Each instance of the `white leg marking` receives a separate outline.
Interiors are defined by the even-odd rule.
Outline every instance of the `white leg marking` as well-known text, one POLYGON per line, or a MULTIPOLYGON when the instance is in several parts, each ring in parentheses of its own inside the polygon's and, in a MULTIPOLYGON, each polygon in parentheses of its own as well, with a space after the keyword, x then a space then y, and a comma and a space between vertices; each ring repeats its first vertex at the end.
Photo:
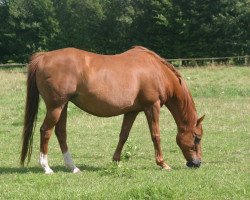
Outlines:
POLYGON ((47 155, 42 153, 41 151, 40 153, 40 157, 39 162, 42 168, 44 169, 46 175, 47 174, 52 174, 53 172, 53 170, 49 167, 48 162, 48 156, 47 155))
POLYGON ((69 151, 67 151, 67 152, 63 154, 64 159, 66 167, 67 167, 72 170, 73 173, 77 173, 81 171, 74 165, 70 152, 69 154, 69 151))

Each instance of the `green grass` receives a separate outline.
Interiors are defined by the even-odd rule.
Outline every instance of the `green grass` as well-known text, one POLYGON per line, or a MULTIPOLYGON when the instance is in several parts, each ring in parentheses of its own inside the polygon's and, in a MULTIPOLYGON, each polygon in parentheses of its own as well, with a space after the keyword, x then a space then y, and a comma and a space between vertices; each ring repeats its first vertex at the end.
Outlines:
POLYGON ((185 160, 175 142, 176 126, 172 117, 166 108, 162 108, 160 123, 162 143, 165 160, 174 169, 170 172, 159 170, 154 161, 154 151, 144 114, 139 115, 132 129, 129 140, 123 152, 123 160, 118 167, 112 164, 111 159, 118 140, 119 132, 122 120, 122 116, 111 118, 100 118, 92 116, 83 112, 71 104, 69 105, 68 124, 68 142, 75 163, 83 172, 79 174, 73 174, 64 168, 62 157, 55 135, 50 139, 49 159, 51 168, 56 172, 52 175, 46 176, 38 165, 39 147, 39 129, 45 113, 44 104, 40 106, 38 119, 37 130, 34 136, 34 147, 31 162, 27 168, 19 168, 19 162, 20 142, 24 110, 25 90, 25 68, 20 69, 14 68, 6 70, 0 69, 0 119, 1 123, 0 130, 0 199, 146 199, 250 199, 250 86, 250 67, 245 67, 206 67, 202 68, 181 68, 180 70, 186 80, 193 95, 199 115, 206 114, 204 122, 203 155, 203 162, 202 167, 196 170, 185 167, 185 160))

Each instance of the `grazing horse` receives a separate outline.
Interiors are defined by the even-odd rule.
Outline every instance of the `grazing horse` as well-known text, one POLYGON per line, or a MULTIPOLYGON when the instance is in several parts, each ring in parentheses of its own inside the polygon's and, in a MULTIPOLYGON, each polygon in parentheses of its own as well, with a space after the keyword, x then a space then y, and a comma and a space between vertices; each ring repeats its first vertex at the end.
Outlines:
POLYGON ((201 147, 202 127, 201 123, 204 117, 198 118, 194 103, 186 84, 180 74, 174 67, 152 51, 140 46, 137 46, 123 53, 115 55, 100 55, 73 48, 68 48, 47 52, 43 52, 33 55, 28 67, 26 107, 25 109, 24 126, 22 138, 22 148, 20 162, 23 166, 26 158, 30 161, 32 150, 33 135, 38 109, 40 95, 45 103, 47 112, 40 130, 40 163, 46 174, 53 173, 48 163, 48 143, 55 126, 55 131, 63 156, 66 166, 71 169, 73 173, 81 171, 75 165, 73 161, 66 142, 67 135, 66 131, 67 111, 68 102, 71 102, 81 109, 93 115, 103 117, 109 117, 124 114, 118 145, 113 156, 114 161, 120 161, 122 149, 128 137, 134 121, 139 112, 143 111, 146 116, 155 150, 155 159, 157 164, 164 169, 170 170, 170 166, 164 161, 160 143, 159 116, 160 112, 160 108, 164 105, 169 109, 177 125, 178 132, 176 140, 187 162, 187 167, 199 167, 201 163, 201 147))

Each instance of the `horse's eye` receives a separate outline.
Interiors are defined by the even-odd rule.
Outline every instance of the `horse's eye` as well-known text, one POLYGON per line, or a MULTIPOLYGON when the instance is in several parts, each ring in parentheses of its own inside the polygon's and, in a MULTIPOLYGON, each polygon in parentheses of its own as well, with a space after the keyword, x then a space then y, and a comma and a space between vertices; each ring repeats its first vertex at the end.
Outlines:
POLYGON ((195 144, 199 144, 201 139, 202 138, 200 138, 196 135, 195 134, 194 142, 195 144))

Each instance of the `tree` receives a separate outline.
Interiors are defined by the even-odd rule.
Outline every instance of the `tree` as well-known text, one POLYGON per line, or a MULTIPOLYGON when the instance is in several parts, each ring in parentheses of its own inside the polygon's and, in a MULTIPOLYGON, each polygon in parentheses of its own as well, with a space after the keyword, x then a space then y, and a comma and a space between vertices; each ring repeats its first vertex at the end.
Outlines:
POLYGON ((75 0, 54 0, 54 3, 56 11, 56 16, 60 26, 60 32, 57 38, 55 45, 58 48, 67 47, 71 46, 80 48, 91 51, 96 51, 98 48, 97 44, 99 43, 101 30, 101 24, 104 18, 103 9, 100 3, 100 0, 87 0, 83 1, 75 0))
POLYGON ((3 31, 3 36, 8 37, 2 43, 1 47, 2 51, 5 55, 3 59, 5 60, 10 58, 16 61, 22 61, 26 60, 31 54, 37 51, 46 50, 50 49, 53 40, 58 33, 58 23, 54 17, 54 10, 52 2, 49 0, 11 0, 6 3, 6 5, 4 9, 6 13, 5 28, 3 31))
POLYGON ((248 27, 247 18, 249 19, 249 6, 247 6, 248 0, 230 0, 232 1, 224 0, 218 0, 212 1, 206 0, 202 1, 194 0, 187 1, 183 0, 172 0, 173 7, 172 22, 173 31, 175 32, 177 44, 176 45, 176 50, 178 53, 178 57, 193 57, 226 56, 243 54, 247 53, 247 48, 245 44, 247 43, 247 25, 248 27))
POLYGON ((98 51, 104 53, 108 54, 112 54, 120 52, 125 50, 131 47, 132 45, 131 41, 129 37, 129 33, 131 25, 133 22, 134 14, 134 9, 132 5, 133 0, 107 0, 102 2, 102 4, 104 15, 105 16, 100 26, 98 34, 101 39, 98 44, 99 46, 98 51))
POLYGON ((134 1, 135 15, 136 16, 132 25, 130 35, 129 37, 132 39, 133 43, 145 46, 159 53, 165 57, 169 57, 173 56, 171 45, 172 38, 171 25, 169 22, 170 15, 172 8, 171 2, 168 0, 137 0, 134 1))
POLYGON ((0 62, 6 61, 11 54, 11 51, 6 47, 10 46, 8 45, 9 41, 13 39, 13 34, 10 33, 9 22, 8 24, 9 12, 9 7, 7 1, 3 0, 1 0, 0 3, 0 62))
POLYGON ((207 57, 241 55, 249 54, 250 50, 250 30, 249 26, 250 16, 250 9, 249 0, 216 0, 212 1, 206 0, 201 1, 197 0, 86 0, 0 0, 0 62, 5 62, 9 60, 26 62, 28 57, 33 53, 37 51, 46 51, 70 46, 100 53, 111 54, 122 52, 130 48, 135 45, 143 45, 157 52, 162 56, 167 58, 188 57, 207 57))

